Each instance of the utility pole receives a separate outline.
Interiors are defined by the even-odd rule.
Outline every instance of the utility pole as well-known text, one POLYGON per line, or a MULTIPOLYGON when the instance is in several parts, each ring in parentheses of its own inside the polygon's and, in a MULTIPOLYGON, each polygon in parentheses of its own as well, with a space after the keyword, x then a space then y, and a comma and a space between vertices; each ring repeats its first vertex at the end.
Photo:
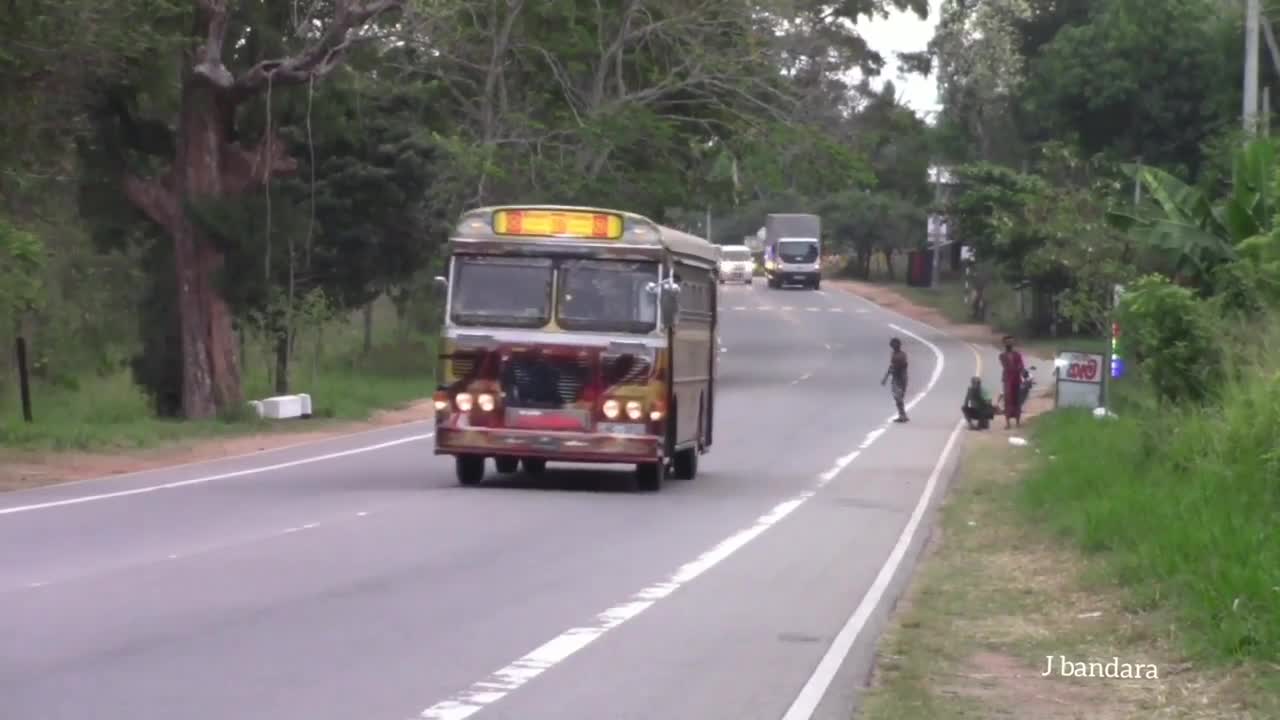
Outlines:
POLYGON ((1246 133, 1256 134, 1257 130, 1259 79, 1259 49, 1261 9, 1259 0, 1247 0, 1243 100, 1243 125, 1246 133))

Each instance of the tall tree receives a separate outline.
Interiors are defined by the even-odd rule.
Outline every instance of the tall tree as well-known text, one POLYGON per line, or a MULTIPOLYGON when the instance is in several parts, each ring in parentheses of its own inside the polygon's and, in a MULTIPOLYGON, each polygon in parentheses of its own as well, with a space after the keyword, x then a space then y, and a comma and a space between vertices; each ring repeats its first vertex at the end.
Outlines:
POLYGON ((286 153, 286 145, 269 125, 255 142, 242 137, 237 124, 241 109, 251 100, 285 87, 315 83, 341 64, 345 52, 371 22, 402 7, 405 0, 339 0, 307 6, 311 14, 299 23, 297 33, 305 40, 298 52, 271 59, 249 59, 260 43, 255 28, 244 23, 246 16, 267 6, 230 0, 195 0, 177 74, 179 89, 173 123, 147 123, 133 116, 133 109, 118 95, 110 105, 116 116, 116 125, 133 151, 159 158, 159 167, 147 175, 135 165, 122 167, 119 181, 128 200, 171 240, 182 364, 182 411, 187 418, 206 418, 242 404, 241 376, 231 308, 217 278, 225 260, 223 251, 202 230, 195 216, 201 206, 261 188, 275 176, 295 171, 298 163, 286 153), (314 17, 321 6, 332 7, 332 16, 324 23, 314 17), (232 69, 238 62, 249 66, 237 75, 232 69))

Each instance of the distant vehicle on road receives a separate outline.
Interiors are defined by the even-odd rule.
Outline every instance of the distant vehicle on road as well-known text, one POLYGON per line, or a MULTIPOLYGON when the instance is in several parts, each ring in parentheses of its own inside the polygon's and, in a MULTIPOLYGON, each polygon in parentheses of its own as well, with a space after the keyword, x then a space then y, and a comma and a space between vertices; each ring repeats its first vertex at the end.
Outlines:
POLYGON ((751 285, 754 272, 754 259, 749 248, 744 245, 725 245, 720 248, 719 280, 721 284, 729 282, 741 282, 751 285))
POLYGON ((696 476, 699 456, 712 446, 718 322, 715 282, 718 247, 700 238, 656 223, 639 215, 615 210, 560 206, 503 206, 464 212, 450 239, 448 277, 435 278, 443 293, 446 317, 437 372, 435 454, 455 456, 457 480, 464 486, 482 483, 490 457, 500 473, 542 473, 548 461, 636 464, 632 489, 660 490, 668 470, 685 479, 696 476))
POLYGON ((765 272, 769 288, 777 289, 787 284, 799 284, 816 290, 820 288, 821 278, 821 222, 819 216, 810 214, 771 214, 766 216, 765 233, 765 272))

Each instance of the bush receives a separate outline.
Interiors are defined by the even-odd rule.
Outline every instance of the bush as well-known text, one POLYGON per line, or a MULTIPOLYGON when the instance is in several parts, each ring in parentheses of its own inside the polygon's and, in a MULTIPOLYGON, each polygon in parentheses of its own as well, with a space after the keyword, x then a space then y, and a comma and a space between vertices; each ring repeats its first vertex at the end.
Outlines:
POLYGON ((1123 326, 1122 356, 1134 358, 1138 370, 1164 401, 1202 401, 1210 396, 1220 375, 1222 358, 1220 346, 1215 340, 1214 306, 1199 299, 1192 290, 1175 285, 1159 275, 1149 275, 1136 282, 1121 303, 1117 316, 1123 326))

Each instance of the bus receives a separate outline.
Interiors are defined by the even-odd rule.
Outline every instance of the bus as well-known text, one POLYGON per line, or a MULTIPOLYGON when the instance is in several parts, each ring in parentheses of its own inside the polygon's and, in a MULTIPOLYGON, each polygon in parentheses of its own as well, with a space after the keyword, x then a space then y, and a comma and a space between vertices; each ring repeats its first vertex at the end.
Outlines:
POLYGON ((435 454, 453 456, 459 485, 481 485, 491 459, 498 474, 542 474, 548 462, 632 464, 631 491, 658 492, 668 475, 689 480, 697 474, 699 457, 712 447, 718 345, 717 247, 706 240, 625 211, 575 206, 529 205, 478 208, 463 213, 449 238, 447 276, 435 278, 445 306, 435 393, 435 454))

